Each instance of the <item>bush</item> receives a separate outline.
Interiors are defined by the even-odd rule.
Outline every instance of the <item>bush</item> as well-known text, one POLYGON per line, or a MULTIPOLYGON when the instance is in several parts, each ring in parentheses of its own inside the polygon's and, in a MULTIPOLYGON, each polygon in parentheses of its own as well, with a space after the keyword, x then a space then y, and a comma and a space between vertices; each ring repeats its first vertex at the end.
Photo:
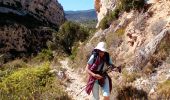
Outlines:
POLYGON ((145 1, 146 0, 120 0, 119 3, 118 8, 122 11, 130 11, 131 9, 135 9, 139 10, 139 9, 144 7, 145 1))
POLYGON ((117 37, 119 37, 119 38, 123 36, 125 32, 125 28, 119 28, 119 29, 115 31, 117 32, 115 32, 117 37))
POLYGON ((44 49, 32 60, 40 62, 45 61, 51 61, 53 59, 53 55, 52 50, 48 49, 44 49))
POLYGON ((138 78, 141 77, 141 73, 134 72, 130 73, 128 71, 124 70, 123 69, 122 76, 123 74, 123 78, 125 82, 125 83, 129 83, 134 81, 138 78))
POLYGON ((99 25, 99 29, 100 28, 103 30, 109 28, 107 17, 104 17, 101 21, 99 25))
POLYGON ((55 33, 54 38, 55 38, 55 42, 56 44, 61 43, 62 47, 66 53, 70 55, 72 50, 72 46, 77 42, 86 40, 87 36, 88 37, 90 30, 87 28, 81 26, 75 23, 71 22, 66 22, 62 25, 61 26, 58 33, 55 33))
POLYGON ((118 93, 117 100, 148 100, 148 98, 147 93, 143 90, 139 90, 131 86, 126 86, 122 87, 122 88, 118 90, 118 93))
POLYGON ((77 46, 74 46, 72 50, 72 54, 70 56, 71 60, 74 60, 77 54, 78 48, 77 46))
POLYGON ((28 66, 26 63, 21 60, 14 60, 14 61, 7 63, 0 67, 0 81, 2 81, 2 80, 10 75, 15 71, 22 68, 27 68, 28 66))
POLYGON ((152 74, 155 70, 155 67, 150 63, 152 62, 148 62, 146 65, 145 67, 144 65, 144 69, 143 67, 142 71, 144 75, 148 75, 152 74))
POLYGON ((145 1, 143 0, 119 0, 116 8, 115 9, 115 10, 108 12, 108 13, 101 21, 99 25, 99 29, 100 28, 103 30, 109 27, 112 21, 113 21, 119 17, 119 13, 123 11, 130 11, 131 9, 135 9, 139 10, 139 9, 144 7, 145 1))
POLYGON ((49 50, 53 50, 57 49, 57 46, 51 41, 47 41, 46 43, 49 50))
POLYGON ((113 11, 108 12, 108 13, 101 21, 99 25, 99 29, 100 28, 103 30, 109 28, 110 25, 112 21, 118 18, 119 13, 119 9, 116 9, 113 11))
POLYGON ((0 98, 4 100, 14 99, 15 100, 20 100, 36 99, 40 100, 51 99, 61 99, 70 100, 66 93, 62 91, 62 89, 63 88, 59 87, 59 81, 57 81, 53 74, 49 73, 50 68, 49 67, 49 63, 47 62, 39 66, 32 68, 23 68, 16 71, 12 74, 2 80, 2 82, 0 82, 0 98))

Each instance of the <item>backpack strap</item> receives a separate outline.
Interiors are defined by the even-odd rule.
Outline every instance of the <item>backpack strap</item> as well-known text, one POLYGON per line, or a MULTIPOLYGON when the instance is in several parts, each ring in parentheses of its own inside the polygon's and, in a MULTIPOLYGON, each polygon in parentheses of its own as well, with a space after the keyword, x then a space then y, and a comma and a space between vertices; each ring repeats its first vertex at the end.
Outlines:
POLYGON ((91 55, 94 55, 93 63, 95 63, 96 60, 99 55, 98 50, 95 49, 93 50, 91 55))
POLYGON ((107 65, 110 65, 109 60, 110 62, 110 56, 108 52, 105 52, 104 57, 105 55, 105 59, 104 59, 107 65))

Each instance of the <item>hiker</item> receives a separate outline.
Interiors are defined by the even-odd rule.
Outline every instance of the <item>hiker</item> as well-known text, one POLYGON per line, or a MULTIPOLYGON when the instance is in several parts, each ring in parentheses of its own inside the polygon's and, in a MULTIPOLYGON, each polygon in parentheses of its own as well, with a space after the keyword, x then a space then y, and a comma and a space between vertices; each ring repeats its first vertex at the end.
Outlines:
POLYGON ((107 66, 104 66, 105 63, 112 69, 116 68, 112 62, 111 58, 110 58, 109 54, 106 49, 106 45, 105 42, 99 42, 97 46, 94 49, 91 56, 90 57, 87 63, 86 70, 89 75, 89 79, 86 86, 86 93, 90 95, 91 91, 93 94, 93 100, 99 100, 99 86, 101 87, 103 92, 104 100, 109 100, 110 96, 109 98, 112 88, 112 83, 111 78, 110 78, 105 70, 106 69, 108 68, 104 68, 107 66))

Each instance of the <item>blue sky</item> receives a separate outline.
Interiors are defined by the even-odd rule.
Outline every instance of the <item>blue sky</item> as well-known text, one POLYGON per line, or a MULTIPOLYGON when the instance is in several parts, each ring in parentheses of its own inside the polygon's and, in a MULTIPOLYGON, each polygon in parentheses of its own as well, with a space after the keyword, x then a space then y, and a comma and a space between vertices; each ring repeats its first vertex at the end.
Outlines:
POLYGON ((72 10, 74 11, 79 10, 85 10, 94 9, 94 0, 58 0, 58 1, 63 7, 65 11, 72 10))

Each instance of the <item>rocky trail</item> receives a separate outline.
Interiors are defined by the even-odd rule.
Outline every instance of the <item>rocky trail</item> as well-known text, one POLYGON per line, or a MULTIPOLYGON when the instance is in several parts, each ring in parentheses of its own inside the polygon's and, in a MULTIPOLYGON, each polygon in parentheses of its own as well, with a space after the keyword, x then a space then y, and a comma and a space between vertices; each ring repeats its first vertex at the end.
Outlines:
POLYGON ((67 77, 67 81, 65 82, 66 84, 66 90, 65 90, 68 94, 69 95, 71 96, 73 100, 89 100, 89 97, 86 93, 84 89, 85 89, 85 86, 86 84, 83 80, 82 76, 79 74, 78 75, 78 71, 76 71, 68 66, 68 59, 66 59, 61 61, 60 61, 62 68, 66 69, 66 72, 65 73, 67 77))

